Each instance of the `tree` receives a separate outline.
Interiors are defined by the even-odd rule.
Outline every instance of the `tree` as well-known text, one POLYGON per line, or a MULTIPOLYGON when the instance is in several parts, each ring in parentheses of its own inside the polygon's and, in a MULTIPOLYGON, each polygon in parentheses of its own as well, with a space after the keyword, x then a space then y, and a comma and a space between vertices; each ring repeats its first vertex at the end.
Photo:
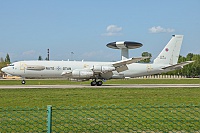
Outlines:
POLYGON ((152 58, 152 54, 147 52, 143 52, 142 55, 142 57, 150 57, 147 59, 142 60, 139 62, 144 63, 149 63, 150 61, 151 56, 152 58))
POLYGON ((8 52, 7 54, 5 60, 6 63, 10 63, 10 58, 8 52))
MULTIPOLYGON (((185 74, 185 69, 181 69, 179 70, 173 71, 174 73, 172 74, 177 75, 185 75, 184 72, 185 74)), ((183 56, 179 55, 178 63, 185 62, 186 60, 187 59, 183 56)))
POLYGON ((180 55, 178 60, 178 64, 179 63, 187 61, 194 61, 194 62, 183 67, 182 69, 169 72, 165 73, 171 75, 181 75, 189 77, 196 77, 200 75, 200 55, 198 54, 189 53, 186 57, 180 55))
POLYGON ((3 73, 2 73, 1 69, 6 66, 7 66, 7 62, 4 62, 4 60, 1 56, 0 69, 0 77, 1 77, 3 73))
POLYGON ((193 53, 189 53, 188 55, 187 53, 186 60, 188 61, 192 61, 193 53))
POLYGON ((200 69, 199 71, 200 67, 200 55, 198 54, 189 53, 188 55, 187 53, 186 60, 187 61, 194 61, 194 62, 190 64, 185 66, 183 69, 183 74, 189 77, 194 77, 200 75, 200 69))
POLYGON ((193 74, 192 72, 192 76, 200 76, 200 54, 194 54, 192 58, 193 62, 194 61, 191 65, 192 69, 193 74))
POLYGON ((40 56, 39 55, 38 60, 42 60, 42 56, 40 56))

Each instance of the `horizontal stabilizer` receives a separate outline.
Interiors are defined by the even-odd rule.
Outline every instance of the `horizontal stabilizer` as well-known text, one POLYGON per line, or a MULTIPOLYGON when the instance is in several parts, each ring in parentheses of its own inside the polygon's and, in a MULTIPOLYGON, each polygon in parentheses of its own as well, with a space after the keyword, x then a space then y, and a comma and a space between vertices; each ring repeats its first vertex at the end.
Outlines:
POLYGON ((170 66, 168 66, 161 69, 166 69, 175 70, 183 68, 183 66, 187 65, 194 62, 195 61, 185 61, 187 62, 183 62, 170 66))

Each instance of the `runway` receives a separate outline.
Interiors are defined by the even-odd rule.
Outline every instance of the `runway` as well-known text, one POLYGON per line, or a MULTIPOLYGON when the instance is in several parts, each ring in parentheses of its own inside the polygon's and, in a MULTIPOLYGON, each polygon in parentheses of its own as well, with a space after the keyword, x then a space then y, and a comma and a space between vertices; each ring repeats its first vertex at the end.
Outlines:
POLYGON ((79 85, 0 85, 0 89, 26 89, 43 88, 47 89, 58 88, 66 89, 75 88, 188 88, 186 87, 193 88, 200 88, 200 84, 105 84, 101 86, 79 85))

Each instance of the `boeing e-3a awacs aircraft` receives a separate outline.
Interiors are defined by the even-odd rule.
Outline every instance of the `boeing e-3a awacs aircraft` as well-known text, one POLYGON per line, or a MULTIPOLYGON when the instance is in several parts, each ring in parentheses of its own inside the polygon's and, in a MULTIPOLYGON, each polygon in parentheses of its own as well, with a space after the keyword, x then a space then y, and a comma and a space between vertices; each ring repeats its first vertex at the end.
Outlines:
POLYGON ((97 62, 75 61, 21 61, 13 63, 8 66, 1 69, 4 72, 11 75, 18 76, 22 77, 22 84, 25 84, 25 78, 52 78, 67 77, 69 78, 87 80, 92 79, 91 86, 96 86, 94 85, 100 86, 103 84, 102 80, 113 79, 131 78, 134 77, 149 75, 166 72, 178 69, 180 69, 185 65, 192 63, 192 61, 188 61, 177 64, 178 59, 183 38, 183 35, 173 35, 171 39, 161 52, 154 61, 153 63, 147 63, 149 64, 141 63, 136 63, 137 61, 145 59, 150 57, 128 58, 128 51, 127 47, 128 45, 124 42, 115 42, 115 46, 122 50, 122 60, 115 62, 97 62))

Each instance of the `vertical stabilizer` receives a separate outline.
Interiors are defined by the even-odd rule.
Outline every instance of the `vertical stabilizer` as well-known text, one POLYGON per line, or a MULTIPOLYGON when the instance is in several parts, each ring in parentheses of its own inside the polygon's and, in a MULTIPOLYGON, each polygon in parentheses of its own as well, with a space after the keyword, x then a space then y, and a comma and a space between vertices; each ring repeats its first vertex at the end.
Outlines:
POLYGON ((164 48, 154 61, 155 64, 166 64, 173 65, 177 64, 180 52, 182 42, 183 38, 183 35, 173 35, 172 38, 164 48))

